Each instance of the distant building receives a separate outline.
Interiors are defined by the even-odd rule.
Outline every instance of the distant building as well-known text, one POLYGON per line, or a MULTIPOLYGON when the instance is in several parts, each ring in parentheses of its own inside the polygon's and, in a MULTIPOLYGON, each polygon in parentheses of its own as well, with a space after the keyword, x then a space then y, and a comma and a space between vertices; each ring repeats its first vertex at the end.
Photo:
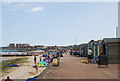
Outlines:
POLYGON ((120 38, 120 27, 116 27, 116 38, 120 38))
POLYGON ((10 48, 15 48, 15 44, 13 43, 11 43, 7 46, 10 48))
POLYGON ((22 44, 16 44, 16 48, 21 48, 22 46, 22 44))
POLYGON ((29 44, 25 43, 26 44, 21 44, 21 48, 26 48, 30 46, 29 44))
POLYGON ((34 48, 43 48, 45 46, 41 45, 35 45, 34 48))
POLYGON ((16 48, 30 48, 30 45, 26 43, 24 44, 18 43, 17 45, 16 43, 16 48))

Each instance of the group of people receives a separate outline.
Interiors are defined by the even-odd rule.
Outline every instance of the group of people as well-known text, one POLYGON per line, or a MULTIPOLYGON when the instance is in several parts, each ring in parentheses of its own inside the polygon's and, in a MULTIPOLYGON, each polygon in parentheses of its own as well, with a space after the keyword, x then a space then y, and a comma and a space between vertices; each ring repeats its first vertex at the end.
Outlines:
POLYGON ((39 54, 43 56, 40 56, 34 55, 34 64, 36 65, 32 66, 36 69, 36 72, 38 72, 38 67, 46 66, 44 67, 48 66, 48 64, 52 62, 54 57, 57 57, 63 53, 64 52, 54 51, 47 51, 49 52, 44 52, 41 54, 39 54), (39 62, 38 60, 39 58, 39 62))
POLYGON ((46 54, 42 55, 44 56, 39 56, 37 57, 37 55, 34 55, 34 64, 36 65, 32 66, 36 69, 36 72, 38 72, 38 67, 47 66, 49 64, 47 63, 51 63, 50 62, 46 60, 50 60, 50 56, 46 54), (39 57, 39 61, 37 61, 37 59, 39 57))

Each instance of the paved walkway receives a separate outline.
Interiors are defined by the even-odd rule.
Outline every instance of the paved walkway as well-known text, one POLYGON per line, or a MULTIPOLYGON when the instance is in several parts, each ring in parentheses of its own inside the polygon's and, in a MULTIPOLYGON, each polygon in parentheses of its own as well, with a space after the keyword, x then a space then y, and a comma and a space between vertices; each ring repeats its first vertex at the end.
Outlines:
POLYGON ((61 57, 60 64, 59 66, 53 66, 51 65, 48 67, 47 68, 38 78, 39 79, 118 79, 118 65, 116 64, 111 64, 110 63, 109 68, 98 68, 96 64, 83 64, 81 61, 86 58, 80 57, 74 57, 68 54, 65 54, 64 57, 61 57))

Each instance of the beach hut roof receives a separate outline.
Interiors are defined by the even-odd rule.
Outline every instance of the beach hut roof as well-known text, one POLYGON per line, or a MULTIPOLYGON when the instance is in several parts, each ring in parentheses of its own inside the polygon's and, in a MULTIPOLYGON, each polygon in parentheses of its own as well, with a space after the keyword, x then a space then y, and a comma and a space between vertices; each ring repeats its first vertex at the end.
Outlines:
POLYGON ((82 43, 84 44, 79 44, 82 45, 87 45, 87 43, 82 43))
POLYGON ((104 38, 103 40, 107 42, 120 42, 120 38, 104 38))
POLYGON ((90 42, 94 42, 93 38, 90 42))
POLYGON ((87 43, 89 44, 94 42, 94 40, 93 40, 92 40, 87 43))

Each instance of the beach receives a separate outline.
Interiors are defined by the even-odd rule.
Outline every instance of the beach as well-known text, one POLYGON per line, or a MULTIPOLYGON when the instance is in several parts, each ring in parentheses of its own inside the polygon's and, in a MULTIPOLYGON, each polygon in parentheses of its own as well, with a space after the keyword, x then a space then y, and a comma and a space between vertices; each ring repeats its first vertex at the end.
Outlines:
MULTIPOLYGON (((26 79, 31 78, 40 74, 46 67, 42 67, 38 68, 38 73, 36 73, 36 69, 34 68, 33 67, 34 63, 33 60, 33 56, 25 56, 29 59, 28 60, 21 63, 18 65, 23 65, 20 67, 13 67, 11 71, 6 74, 7 73, 2 73, 2 78, 1 76, 0 80, 5 79, 6 79, 7 76, 10 76, 10 78, 15 79, 26 79)), ((7 57, 9 59, 14 59, 19 58, 21 57, 7 57)), ((37 56, 37 62, 39 62, 39 58, 38 60, 39 56, 37 56)), ((6 57, 2 57, 5 58, 6 58, 6 57)))

